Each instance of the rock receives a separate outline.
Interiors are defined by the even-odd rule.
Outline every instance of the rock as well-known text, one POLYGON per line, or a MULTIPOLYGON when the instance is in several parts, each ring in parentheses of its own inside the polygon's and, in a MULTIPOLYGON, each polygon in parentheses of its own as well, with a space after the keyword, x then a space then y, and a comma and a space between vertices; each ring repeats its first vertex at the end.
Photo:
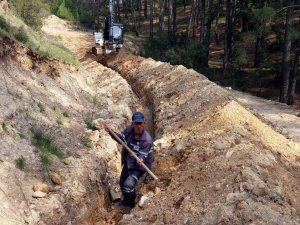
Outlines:
POLYGON ((108 166, 110 170, 110 171, 115 172, 119 172, 121 170, 119 164, 116 164, 118 163, 114 160, 110 160, 107 165, 108 165, 108 166))
POLYGON ((226 202, 228 203, 232 203, 239 202, 246 199, 247 195, 245 192, 239 193, 241 192, 237 192, 233 193, 229 193, 226 197, 226 202))
POLYGON ((176 151, 178 152, 182 150, 186 147, 186 145, 185 141, 182 141, 178 143, 175 147, 176 151))
POLYGON ((57 173, 54 173, 51 175, 51 179, 53 183, 57 185, 61 185, 62 184, 62 180, 61 176, 57 173))
POLYGON ((98 130, 91 132, 91 133, 89 137, 89 140, 93 142, 98 142, 99 138, 99 131, 98 130))
POLYGON ((287 129, 285 128, 282 129, 282 134, 285 135, 289 134, 288 133, 287 129))
POLYGON ((218 182, 215 186, 215 190, 220 190, 221 188, 221 184, 219 183, 218 182))
POLYGON ((226 149, 230 147, 230 144, 225 142, 217 142, 214 147, 216 148, 214 149, 221 150, 226 149))
POLYGON ((105 122, 102 118, 100 118, 93 121, 94 126, 98 129, 104 129, 104 126, 102 126, 106 123, 105 122))
POLYGON ((260 178, 250 167, 246 167, 242 172, 242 176, 248 181, 245 183, 250 183, 248 184, 253 185, 252 191, 255 195, 260 196, 266 194, 266 184, 260 178))
POLYGON ((257 156, 254 160, 256 161, 258 165, 264 168, 272 168, 274 167, 274 163, 276 163, 276 158, 275 160, 274 154, 273 156, 270 152, 269 154, 261 155, 257 156))
POLYGON ((242 201, 238 203, 237 203, 236 207, 238 208, 236 209, 242 210, 247 208, 248 206, 248 205, 246 201, 242 201))
POLYGON ((153 143, 155 147, 163 148, 167 148, 169 145, 168 141, 164 138, 162 138, 157 140, 153 143))
POLYGON ((115 191, 115 188, 111 188, 110 191, 110 195, 112 202, 116 202, 120 200, 121 200, 122 195, 120 191, 119 192, 115 191))
POLYGON ((161 189, 159 187, 155 187, 154 192, 155 195, 157 195, 161 193, 161 189))
POLYGON ((270 191, 269 195, 268 195, 271 200, 275 202, 282 202, 284 198, 283 195, 282 189, 280 187, 276 187, 276 188, 270 191))
POLYGON ((63 160, 64 164, 69 165, 70 165, 74 158, 73 157, 70 157, 66 158, 63 160))
POLYGON ((234 151, 232 150, 231 150, 227 152, 225 156, 226 158, 227 159, 231 157, 234 151))
POLYGON ((40 191, 45 193, 49 193, 51 190, 51 189, 47 184, 43 183, 36 183, 38 184, 34 184, 33 187, 34 192, 40 191))
POLYGON ((32 197, 37 198, 43 198, 47 196, 47 193, 40 191, 35 191, 32 195, 32 197))
POLYGON ((140 201, 138 202, 138 206, 142 208, 143 208, 143 207, 145 203, 145 201, 150 197, 148 197, 144 195, 140 198, 140 201))

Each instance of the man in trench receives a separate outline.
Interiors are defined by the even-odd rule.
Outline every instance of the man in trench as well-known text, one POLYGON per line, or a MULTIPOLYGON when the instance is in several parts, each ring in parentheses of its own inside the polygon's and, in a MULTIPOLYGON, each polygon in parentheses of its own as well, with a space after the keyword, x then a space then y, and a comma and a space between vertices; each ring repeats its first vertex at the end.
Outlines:
POLYGON ((132 116, 132 121, 131 125, 125 128, 123 132, 119 134, 113 131, 109 125, 105 125, 105 128, 109 133, 113 139, 117 141, 110 132, 114 132, 132 151, 137 155, 138 159, 136 159, 123 147, 121 154, 122 171, 120 178, 120 187, 123 195, 123 199, 121 202, 122 205, 128 206, 133 208, 135 205, 135 201, 136 195, 135 186, 140 177, 146 172, 142 164, 143 162, 151 170, 152 158, 152 147, 153 143, 151 135, 145 130, 144 126, 145 122, 144 115, 140 112, 135 112, 132 116))

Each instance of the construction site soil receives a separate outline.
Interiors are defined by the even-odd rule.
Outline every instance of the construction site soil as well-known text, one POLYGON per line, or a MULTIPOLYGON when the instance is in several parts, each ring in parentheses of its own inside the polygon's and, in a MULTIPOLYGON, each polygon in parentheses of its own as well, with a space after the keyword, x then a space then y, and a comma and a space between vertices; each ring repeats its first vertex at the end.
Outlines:
POLYGON ((299 138, 300 122, 296 112, 284 105, 262 100, 258 100, 219 86, 193 70, 136 56, 122 52, 106 61, 106 66, 99 64, 96 58, 90 53, 93 43, 92 35, 74 28, 71 24, 51 15, 42 29, 49 34, 62 37, 62 42, 81 58, 78 65, 71 65, 57 60, 39 56, 13 41, 6 38, 0 38, 0 109, 1 135, 0 149, 0 193, 2 205, 0 212, 0 224, 45 224, 49 225, 96 224, 192 224, 300 224, 300 155, 299 138), (138 201, 141 196, 146 200, 131 210, 114 204, 110 195, 119 193, 118 178, 120 171, 120 157, 117 145, 103 129, 103 121, 110 124, 117 131, 121 131, 129 122, 133 111, 143 111, 147 119, 147 127, 155 137, 154 148, 155 159, 152 167, 159 180, 155 181, 147 174, 138 185, 138 201), (53 141, 68 157, 63 160, 49 154, 50 164, 41 163, 40 153, 33 144, 32 135, 37 132, 50 136, 53 141), (45 195, 37 197, 32 187, 38 183, 48 184, 49 190, 45 195), (21 155, 27 160, 24 170, 15 168, 15 160, 21 155), (98 130, 92 130, 87 124, 87 119, 93 119, 98 130), (52 181, 55 174, 61 178, 61 182, 52 181), (253 102, 264 102, 265 110, 253 102))

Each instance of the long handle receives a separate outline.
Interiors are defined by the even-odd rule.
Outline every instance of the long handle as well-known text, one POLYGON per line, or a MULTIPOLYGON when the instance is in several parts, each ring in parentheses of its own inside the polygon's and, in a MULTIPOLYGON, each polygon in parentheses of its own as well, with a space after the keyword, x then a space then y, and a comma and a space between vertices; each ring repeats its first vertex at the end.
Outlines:
MULTIPOLYGON (((119 138, 112 130, 108 128, 109 132, 115 137, 113 138, 117 138, 115 139, 124 146, 133 157, 137 160, 139 160, 139 159, 135 153, 119 138)), ((143 163, 141 164, 146 171, 156 180, 158 180, 158 179, 152 171, 143 163)))

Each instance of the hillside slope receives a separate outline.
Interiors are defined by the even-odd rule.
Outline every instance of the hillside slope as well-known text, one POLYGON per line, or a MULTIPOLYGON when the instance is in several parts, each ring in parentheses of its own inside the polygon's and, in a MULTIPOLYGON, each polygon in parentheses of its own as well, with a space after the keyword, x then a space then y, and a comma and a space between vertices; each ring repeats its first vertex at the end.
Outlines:
POLYGON ((1 124, 0 133, 1 137, 0 170, 1 181, 0 182, 2 207, 0 217, 0 224, 62 224, 75 223, 89 218, 90 208, 105 208, 108 204, 108 193, 107 185, 112 188, 117 186, 118 178, 117 173, 120 169, 117 145, 108 136, 104 131, 93 131, 89 123, 98 117, 116 124, 116 129, 120 129, 129 121, 132 111, 138 110, 140 106, 130 87, 124 79, 113 71, 100 65, 94 61, 86 62, 77 66, 72 65, 53 59, 40 56, 30 51, 21 45, 7 38, 0 37, 0 47, 1 51, 0 70, 1 77, 0 82, 1 91, 0 100, 0 120, 1 124), (42 198, 34 198, 33 185, 43 183, 50 188, 51 192, 42 198), (47 139, 60 150, 55 150, 54 155, 61 151, 64 156, 62 160, 52 154, 47 139), (54 184, 51 180, 53 173, 59 174, 63 182, 54 184), (25 166, 23 170, 18 169, 22 164, 25 166), (19 160, 19 165, 14 161, 19 160))

